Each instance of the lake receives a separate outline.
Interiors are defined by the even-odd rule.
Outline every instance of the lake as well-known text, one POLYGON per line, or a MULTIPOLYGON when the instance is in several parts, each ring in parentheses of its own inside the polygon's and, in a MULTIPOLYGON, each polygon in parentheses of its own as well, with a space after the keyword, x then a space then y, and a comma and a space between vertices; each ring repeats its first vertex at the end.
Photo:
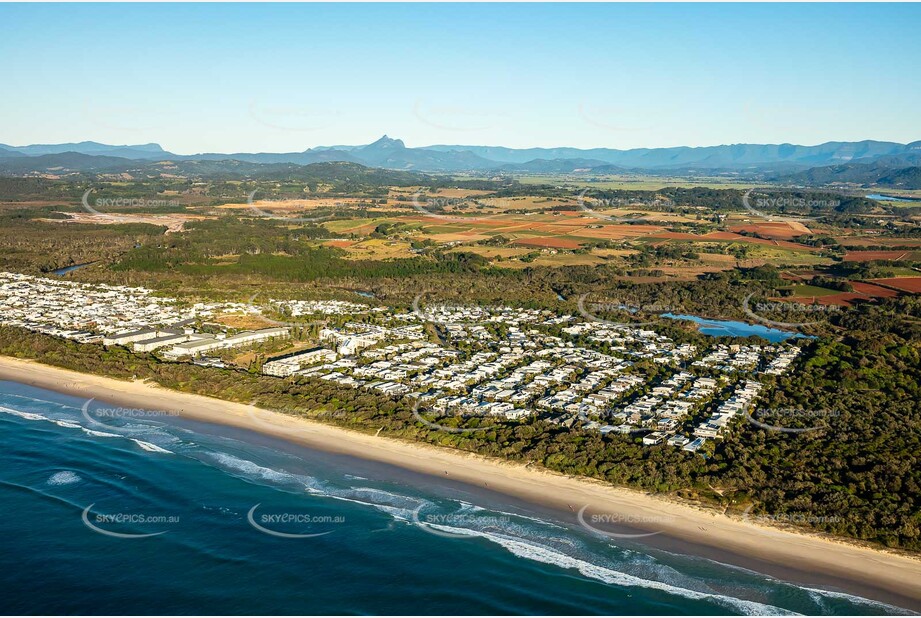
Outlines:
POLYGON ((906 202, 921 202, 921 199, 910 198, 890 196, 881 194, 871 194, 864 197, 878 201, 906 202))
POLYGON ((677 320, 688 320, 697 323, 700 327, 700 332, 709 336, 724 336, 745 337, 758 336, 776 344, 789 338, 804 338, 803 334, 768 327, 763 325, 745 323, 737 321, 709 319, 691 315, 664 313, 659 316, 677 320))

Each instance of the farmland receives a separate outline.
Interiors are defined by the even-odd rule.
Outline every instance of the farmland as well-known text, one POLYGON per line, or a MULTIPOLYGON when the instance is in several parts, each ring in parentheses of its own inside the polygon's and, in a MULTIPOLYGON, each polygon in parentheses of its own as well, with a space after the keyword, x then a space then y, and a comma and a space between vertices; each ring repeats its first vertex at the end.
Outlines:
POLYGON ((721 179, 609 178, 586 189, 560 177, 520 176, 495 180, 460 177, 395 184, 342 182, 331 176, 314 183, 233 181, 188 184, 175 180, 151 193, 145 183, 119 181, 100 186, 97 195, 147 195, 157 205, 166 200, 171 208, 133 208, 117 213, 89 213, 79 204, 79 187, 61 193, 75 196, 58 200, 33 199, 8 205, 6 212, 17 213, 6 231, 6 264, 47 269, 90 261, 94 266, 69 276, 107 280, 128 277, 161 286, 169 270, 190 280, 182 284, 220 288, 220 282, 244 275, 260 285, 319 277, 358 279, 403 272, 425 273, 466 268, 469 262, 518 276, 545 268, 566 281, 573 273, 596 272, 625 283, 688 282, 741 270, 771 267, 799 279, 797 288, 786 292, 796 303, 867 302, 913 292, 912 283, 872 284, 868 280, 918 276, 913 266, 921 253, 921 236, 909 232, 910 219, 886 223, 885 207, 872 206, 873 219, 839 218, 833 213, 804 220, 775 220, 770 212, 758 214, 744 208, 740 184, 721 179), (22 240, 38 234, 49 246, 74 245, 72 256, 48 263, 46 257, 57 252, 30 250, 22 240), (831 276, 848 289, 810 289, 811 279, 831 276), (102 226, 124 236, 116 247, 99 235, 102 226), (43 224, 41 231, 16 227, 23 217, 43 224), (148 236, 124 235, 130 225, 140 225, 148 236), (172 240, 156 241, 157 234, 172 240))

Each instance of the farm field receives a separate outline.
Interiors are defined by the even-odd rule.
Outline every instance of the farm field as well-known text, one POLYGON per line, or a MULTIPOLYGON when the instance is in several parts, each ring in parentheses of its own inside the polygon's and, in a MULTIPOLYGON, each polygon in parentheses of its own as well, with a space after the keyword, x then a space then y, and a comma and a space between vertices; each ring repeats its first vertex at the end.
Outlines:
POLYGON ((775 239, 790 240, 798 236, 811 234, 812 230, 802 223, 796 222, 767 222, 762 223, 734 226, 730 228, 730 232, 741 233, 746 232, 751 234, 755 234, 767 238, 775 239))
POLYGON ((921 276, 905 277, 878 279, 870 280, 874 283, 901 291, 917 294, 921 292, 921 276))
POLYGON ((347 253, 347 259, 382 260, 389 260, 401 258, 408 258, 412 256, 410 243, 409 242, 384 239, 370 239, 352 244, 344 248, 347 253))
POLYGON ((871 236, 836 236, 835 240, 845 247, 872 247, 876 246, 893 247, 916 247, 921 248, 921 239, 913 238, 882 238, 871 236))
POLYGON ((543 254, 529 262, 519 260, 501 263, 503 267, 516 269, 532 267, 594 266, 605 262, 605 259, 599 256, 591 254, 581 254, 560 253, 556 254, 543 254))
POLYGON ((845 262, 861 262, 881 260, 890 261, 900 261, 912 258, 916 252, 908 251, 849 251, 843 258, 845 262))

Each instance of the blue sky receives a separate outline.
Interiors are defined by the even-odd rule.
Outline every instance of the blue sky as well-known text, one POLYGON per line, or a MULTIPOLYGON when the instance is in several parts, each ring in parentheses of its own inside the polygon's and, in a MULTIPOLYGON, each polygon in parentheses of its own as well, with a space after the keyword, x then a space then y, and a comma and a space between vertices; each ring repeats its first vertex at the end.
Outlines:
POLYGON ((118 144, 156 142, 173 152, 296 151, 319 145, 368 143, 386 133, 413 146, 441 143, 513 146, 650 147, 755 142, 816 144, 824 141, 874 139, 907 142, 921 139, 921 81, 917 76, 921 50, 921 5, 845 4, 702 5, 520 4, 314 4, 12 5, 0 5, 0 142, 14 145, 89 140, 118 144))

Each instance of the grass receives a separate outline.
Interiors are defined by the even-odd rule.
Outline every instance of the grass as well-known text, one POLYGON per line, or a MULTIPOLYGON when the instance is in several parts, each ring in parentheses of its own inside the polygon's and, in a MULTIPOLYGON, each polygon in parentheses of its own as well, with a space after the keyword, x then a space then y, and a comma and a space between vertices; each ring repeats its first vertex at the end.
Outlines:
POLYGON ((368 239, 360 242, 346 248, 347 255, 347 259, 389 260, 400 258, 411 258, 410 246, 409 242, 383 239, 368 239))
POLYGON ((447 252, 462 252, 478 254, 489 259, 493 259, 499 257, 506 259, 515 258, 532 253, 533 249, 505 247, 492 247, 476 245, 464 245, 452 249, 447 252))
POLYGON ((834 290, 817 286, 803 284, 800 284, 792 286, 793 296, 801 298, 806 297, 817 297, 834 295, 841 293, 840 290, 834 290))
POLYGON ((336 220, 325 222, 321 224, 332 232, 342 233, 346 233, 351 230, 366 225, 377 224, 390 220, 385 218, 352 218, 343 220, 336 220))
POLYGON ((502 265, 507 268, 523 268, 536 266, 555 267, 585 265, 596 265, 606 261, 598 255, 582 254, 561 253, 555 255, 545 254, 540 256, 529 262, 516 261, 504 262, 502 265))

